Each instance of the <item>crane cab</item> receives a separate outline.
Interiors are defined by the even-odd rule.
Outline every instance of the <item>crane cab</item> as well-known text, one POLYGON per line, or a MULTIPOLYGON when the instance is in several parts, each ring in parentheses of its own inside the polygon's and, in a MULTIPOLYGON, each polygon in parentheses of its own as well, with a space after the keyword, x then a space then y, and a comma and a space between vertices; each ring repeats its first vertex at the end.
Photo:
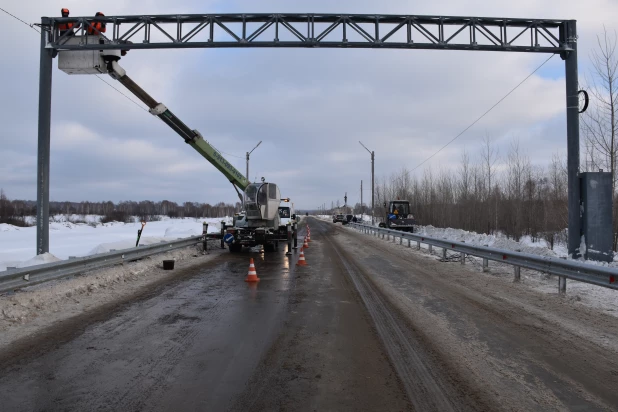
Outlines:
POLYGON ((278 227, 279 215, 280 191, 277 185, 273 183, 263 183, 251 183, 245 190, 245 195, 246 199, 245 206, 247 219, 249 222, 258 220, 263 221, 277 221, 276 227, 278 227))

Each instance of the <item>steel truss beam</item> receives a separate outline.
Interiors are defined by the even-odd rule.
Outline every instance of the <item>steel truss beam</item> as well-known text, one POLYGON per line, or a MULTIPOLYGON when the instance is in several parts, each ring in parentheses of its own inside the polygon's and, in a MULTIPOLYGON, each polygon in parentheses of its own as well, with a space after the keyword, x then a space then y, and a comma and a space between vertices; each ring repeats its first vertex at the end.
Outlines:
POLYGON ((48 48, 60 50, 111 49, 117 43, 132 42, 124 45, 125 49, 255 47, 344 48, 429 49, 473 50, 559 53, 572 51, 566 41, 567 20, 554 20, 398 15, 318 14, 197 14, 193 15, 160 15, 63 18, 43 18, 42 25, 52 28, 48 48), (106 44, 65 45, 67 35, 59 36, 58 24, 71 22, 80 24, 76 34, 83 34, 91 21, 107 22, 106 44))

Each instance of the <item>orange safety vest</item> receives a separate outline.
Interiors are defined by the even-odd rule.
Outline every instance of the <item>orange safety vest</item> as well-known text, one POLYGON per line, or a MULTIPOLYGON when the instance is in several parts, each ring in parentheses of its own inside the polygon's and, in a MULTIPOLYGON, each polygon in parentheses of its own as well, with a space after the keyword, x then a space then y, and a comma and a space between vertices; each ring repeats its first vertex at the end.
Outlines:
POLYGON ((67 31, 72 29, 74 27, 74 23, 61 23, 57 25, 61 35, 67 31))
POLYGON ((106 23, 98 22, 91 22, 87 30, 87 34, 94 35, 107 32, 106 31, 106 23))

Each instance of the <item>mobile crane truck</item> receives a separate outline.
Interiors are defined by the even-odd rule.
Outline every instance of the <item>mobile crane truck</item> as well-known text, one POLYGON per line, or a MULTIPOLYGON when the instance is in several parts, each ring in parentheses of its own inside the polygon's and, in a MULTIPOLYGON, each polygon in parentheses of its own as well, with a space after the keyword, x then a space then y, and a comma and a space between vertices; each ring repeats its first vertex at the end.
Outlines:
MULTIPOLYGON (((193 148, 221 172, 232 184, 245 208, 246 215, 241 225, 227 228, 224 238, 231 252, 239 252, 243 246, 253 247, 263 244, 265 252, 277 250, 279 242, 287 239, 287 234, 281 231, 279 208, 281 197, 279 187, 274 183, 265 182, 263 178, 261 183, 252 183, 225 159, 213 146, 208 143, 198 131, 190 128, 177 117, 162 103, 158 102, 132 80, 118 63, 123 54, 121 44, 118 50, 65 50, 58 53, 58 68, 68 74, 108 74, 120 83, 149 108, 149 112, 158 117, 179 135, 193 148)), ((62 44, 88 44, 110 42, 105 37, 98 35, 60 37, 62 44)))

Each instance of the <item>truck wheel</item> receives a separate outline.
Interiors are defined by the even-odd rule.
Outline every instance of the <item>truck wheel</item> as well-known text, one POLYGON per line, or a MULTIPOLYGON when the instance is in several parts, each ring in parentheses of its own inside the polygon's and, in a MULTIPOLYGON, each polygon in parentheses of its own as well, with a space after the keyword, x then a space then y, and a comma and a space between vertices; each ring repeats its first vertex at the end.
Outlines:
POLYGON ((384 228, 387 226, 382 222, 380 224, 379 222, 379 227, 384 228))

